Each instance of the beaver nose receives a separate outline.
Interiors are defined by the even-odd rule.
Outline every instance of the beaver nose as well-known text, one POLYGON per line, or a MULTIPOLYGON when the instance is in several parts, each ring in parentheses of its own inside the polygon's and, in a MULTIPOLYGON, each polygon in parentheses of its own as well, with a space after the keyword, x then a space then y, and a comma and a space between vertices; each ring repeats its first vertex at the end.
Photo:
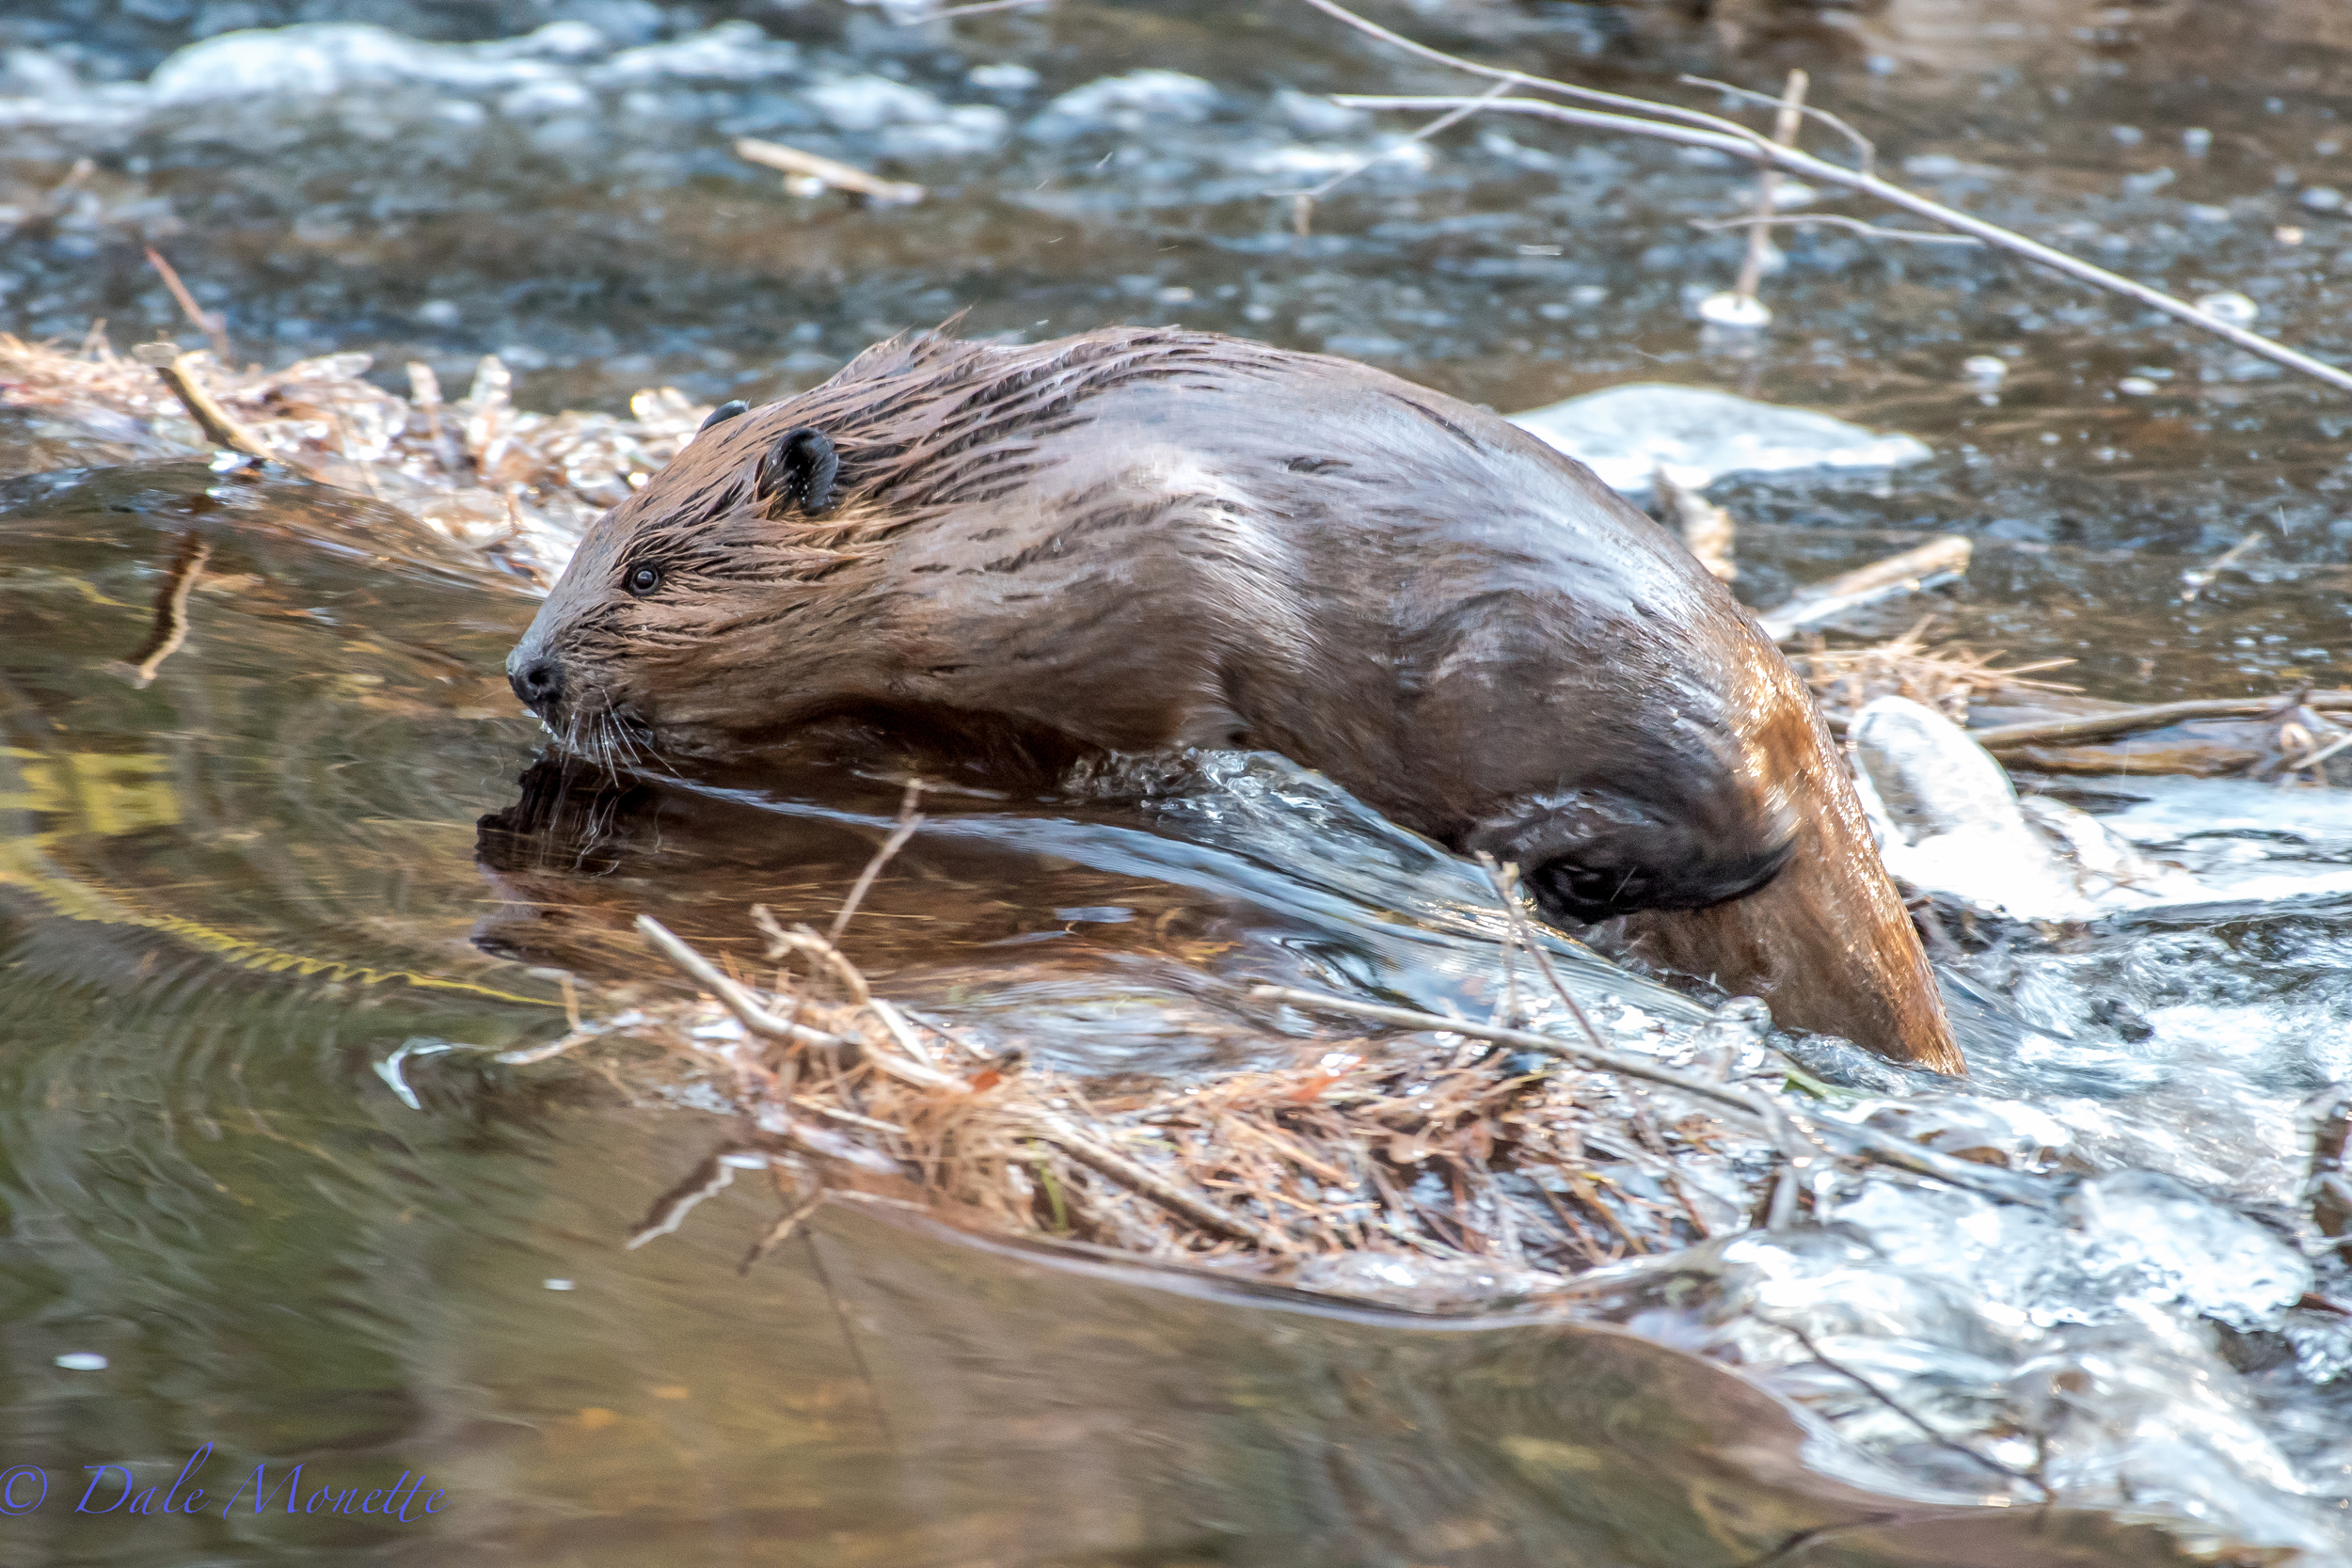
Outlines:
POLYGON ((563 673, 560 664, 550 657, 539 657, 510 671, 510 685, 519 699, 535 711, 543 715, 562 699, 564 686, 563 673))

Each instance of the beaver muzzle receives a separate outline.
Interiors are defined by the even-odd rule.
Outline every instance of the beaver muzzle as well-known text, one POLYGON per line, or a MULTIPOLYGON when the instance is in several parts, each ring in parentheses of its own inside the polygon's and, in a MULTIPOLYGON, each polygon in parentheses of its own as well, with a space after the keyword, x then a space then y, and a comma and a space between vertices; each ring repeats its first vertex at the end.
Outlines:
POLYGON ((562 664, 551 657, 542 654, 528 654, 525 648, 518 647, 507 662, 510 686, 520 700, 544 721, 552 723, 564 698, 566 684, 562 664))

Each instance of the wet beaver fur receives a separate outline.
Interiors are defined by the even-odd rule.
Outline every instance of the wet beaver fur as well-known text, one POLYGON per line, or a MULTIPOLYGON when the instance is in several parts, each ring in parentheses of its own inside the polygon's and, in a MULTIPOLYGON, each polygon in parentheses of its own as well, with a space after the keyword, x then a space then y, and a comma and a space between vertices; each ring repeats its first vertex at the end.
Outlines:
POLYGON ((1000 346, 928 334, 879 344, 818 388, 754 411, 728 404, 674 463, 594 526, 508 663, 516 691, 573 749, 735 760, 820 721, 850 720, 989 762, 1189 747, 1266 748, 1323 771, 1391 818, 1452 847, 1518 863, 1545 917, 1574 931, 1597 923, 1637 956, 1767 999, 1781 1022, 1841 1034, 1886 1056, 1962 1071, 1926 959, 1807 693, 1776 648, 1678 542, 1576 463, 1491 414, 1355 363, 1179 329, 1107 329, 1038 345, 1000 346))

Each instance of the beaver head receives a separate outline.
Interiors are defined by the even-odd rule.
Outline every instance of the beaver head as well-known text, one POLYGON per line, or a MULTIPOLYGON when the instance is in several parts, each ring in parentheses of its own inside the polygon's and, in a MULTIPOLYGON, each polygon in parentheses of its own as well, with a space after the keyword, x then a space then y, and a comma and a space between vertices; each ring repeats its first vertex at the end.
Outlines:
POLYGON ((595 526, 507 664, 512 689, 570 750, 623 757, 666 736, 670 749, 687 748, 697 732, 730 732, 747 708, 725 676, 773 660, 767 634, 785 614, 779 600, 821 601, 825 583, 860 560, 852 540, 861 518, 840 515, 840 455, 823 431, 801 424, 775 431, 769 420, 751 438, 723 441, 725 425, 749 411, 740 401, 723 404, 706 420, 678 475, 694 483, 665 485, 652 507, 634 499, 595 526))
MULTIPOLYGON (((1918 946, 1867 840, 1827 806, 1852 795, 1785 658, 1676 541, 1573 462, 1489 414, 1356 364, 1183 330, 1119 329, 1009 348, 929 337, 881 344, 817 389, 757 410, 723 409, 676 460, 594 527, 508 664, 516 690, 568 746, 591 752, 730 758, 845 713, 949 738, 954 750, 1044 736, 1078 754, 1192 747, 1268 749, 1324 772, 1394 820, 1451 847, 1517 862, 1545 915, 1560 924, 1753 905, 1817 842, 1857 869, 1828 919, 1806 942, 1842 944, 1856 984, 1925 990, 1926 1022, 1807 1004, 1797 987, 1775 1000, 1790 1022, 1840 1030, 1898 1054, 1950 1055, 1926 970, 1855 968, 1857 952, 1918 946)), ((1677 947, 1677 962, 1736 987, 1762 959, 1718 962, 1677 947)))

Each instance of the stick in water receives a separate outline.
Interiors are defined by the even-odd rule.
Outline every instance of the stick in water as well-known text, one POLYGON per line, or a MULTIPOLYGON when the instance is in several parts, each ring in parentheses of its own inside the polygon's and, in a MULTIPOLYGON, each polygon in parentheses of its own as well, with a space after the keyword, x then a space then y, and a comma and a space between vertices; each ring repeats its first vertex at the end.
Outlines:
POLYGON ((1783 605, 1757 616, 1761 627, 1777 642, 1798 631, 1883 598, 1915 592, 1964 574, 1972 557, 1972 544, 1965 536, 1948 535, 1804 589, 1783 605))
POLYGON ((206 334, 215 360, 224 371, 231 369, 232 360, 224 314, 203 312, 170 263, 155 248, 148 247, 144 254, 151 267, 160 275, 175 300, 193 324, 206 334))
MULTIPOLYGON (((1733 292, 1729 319, 1735 325, 1762 325, 1770 320, 1771 312, 1756 296, 1772 249, 1770 229, 1774 215, 1779 173, 1769 165, 1759 166, 1753 225, 1750 229, 1746 252, 1733 292)), ((1791 70, 1776 117, 1773 140, 1782 147, 1794 147, 1803 121, 1802 111, 1810 80, 1804 70, 1791 70)))
POLYGON ((2022 257, 2092 287, 2131 299, 2259 356, 2343 390, 2352 391, 2352 373, 2210 314, 2193 304, 1887 182, 1867 168, 1859 171, 1774 142, 1732 120, 1669 103, 1595 89, 1473 62, 1416 42, 1353 12, 1334 0, 1302 0, 1312 8, 1405 53, 1490 80, 1508 77, 1541 91, 1622 112, 1605 112, 1532 98, 1484 99, 1465 96, 1335 95, 1334 101, 1345 106, 1435 111, 1472 104, 1486 111, 1530 115, 1564 123, 1728 152, 1819 182, 1852 190, 2022 257))

